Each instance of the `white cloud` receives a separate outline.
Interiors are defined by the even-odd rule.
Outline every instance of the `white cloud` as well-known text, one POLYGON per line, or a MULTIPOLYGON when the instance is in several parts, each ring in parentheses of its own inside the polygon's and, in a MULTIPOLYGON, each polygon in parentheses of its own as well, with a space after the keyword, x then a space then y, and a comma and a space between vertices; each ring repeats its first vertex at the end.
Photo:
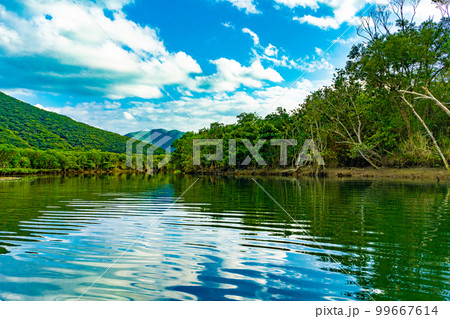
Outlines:
POLYGON ((316 0, 275 0, 276 3, 286 6, 290 8, 298 7, 299 6, 304 7, 308 7, 314 9, 315 9, 319 8, 318 1, 316 0))
POLYGON ((225 22, 221 24, 223 25, 223 26, 227 28, 235 29, 234 25, 230 22, 225 22))
POLYGON ((97 103, 80 103, 74 106, 66 106, 61 108, 40 106, 41 108, 69 116, 79 121, 98 127, 123 134, 149 127, 156 128, 177 129, 182 131, 197 130, 202 127, 208 127, 213 122, 220 122, 228 124, 235 123, 237 115, 243 112, 256 112, 263 116, 273 112, 280 106, 289 110, 297 108, 311 92, 330 83, 321 81, 311 81, 304 79, 295 84, 293 88, 289 90, 281 86, 275 86, 258 89, 252 93, 239 91, 230 93, 222 92, 205 97, 184 97, 176 101, 169 101, 156 103, 150 102, 131 102, 130 107, 125 110, 118 108, 111 108, 108 101, 97 103), (187 120, 186 112, 190 114, 193 119, 187 120))
POLYGON ((243 32, 248 34, 252 37, 254 45, 259 45, 260 42, 259 39, 258 35, 254 32, 247 28, 243 28, 242 31, 243 32))
MULTIPOLYGON (((124 134, 133 131, 137 122, 132 113, 128 108, 127 112, 120 108, 117 102, 103 101, 105 102, 91 102, 79 103, 75 105, 67 105, 63 107, 43 106, 39 104, 34 105, 37 107, 44 110, 68 116, 73 119, 92 126, 107 130, 124 134)), ((141 127, 145 127, 143 122, 141 127)))
POLYGON ((334 67, 332 63, 328 61, 326 57, 321 57, 317 58, 315 57, 311 58, 307 56, 306 58, 293 60, 285 56, 279 58, 273 57, 264 56, 260 58, 272 63, 273 65, 278 66, 285 67, 291 69, 295 69, 303 71, 309 73, 311 73, 322 70, 328 70, 330 71, 334 69, 334 67))
POLYGON ((243 28, 241 32, 249 34, 253 40, 253 46, 252 51, 254 55, 255 60, 262 60, 271 62, 272 65, 279 67, 295 68, 298 64, 294 61, 289 59, 287 56, 283 55, 280 57, 278 57, 279 49, 274 45, 270 43, 266 48, 260 44, 259 36, 254 32, 247 28, 243 28))
MULTIPOLYGON (((0 22, 0 43, 3 43, 4 46, 8 46, 18 42, 19 40, 19 36, 17 32, 13 30, 8 28, 0 22)), ((2 7, 0 5, 0 17, 2 17, 2 13, 1 11, 2 7)))
POLYGON ((231 59, 221 58, 210 62, 216 65, 217 73, 210 76, 206 76, 196 77, 192 90, 202 92, 210 91, 217 92, 222 92, 233 91, 243 86, 254 88, 259 88, 263 86, 265 81, 276 82, 281 82, 284 80, 278 72, 271 68, 264 68, 259 60, 254 61, 249 67, 242 66, 240 63, 231 59))
POLYGON ((300 69, 306 72, 311 73, 321 70, 328 70, 330 71, 334 69, 334 66, 324 57, 316 59, 309 60, 311 59, 306 59, 302 61, 299 62, 299 66, 298 69, 300 69))
POLYGON ((220 0, 222 1, 226 1, 230 3, 234 6, 241 10, 243 10, 248 14, 253 13, 251 14, 256 14, 260 13, 259 9, 258 11, 255 4, 253 0, 220 0))
POLYGON ((134 102, 132 108, 128 108, 125 115, 123 111, 117 109, 104 111, 98 108, 99 104, 87 103, 79 104, 73 107, 69 106, 64 108, 51 108, 51 110, 71 116, 83 122, 105 129, 118 132, 123 134, 148 127, 163 127, 167 129, 177 129, 182 131, 197 130, 201 127, 208 127, 211 123, 216 121, 228 124, 236 123, 236 115, 244 112, 256 112, 263 116, 273 112, 280 106, 289 110, 297 108, 311 92, 328 83, 324 82, 313 82, 304 79, 295 85, 292 89, 287 91, 284 87, 278 86, 263 88, 252 93, 243 92, 221 93, 206 97, 195 98, 191 97, 185 97, 179 100, 160 103, 144 102, 134 102), (193 120, 186 120, 186 111, 192 116, 193 120))
POLYGON ((294 85, 295 86, 288 91, 285 87, 275 86, 271 87, 265 90, 262 90, 255 92, 260 105, 259 112, 264 115, 268 114, 275 111, 277 107, 282 107, 288 110, 292 110, 298 108, 299 104, 301 104, 311 92, 315 91, 325 85, 329 85, 331 81, 330 80, 324 81, 312 81, 305 79, 303 79, 294 85))
POLYGON ((99 0, 101 1, 96 1, 102 3, 107 9, 112 10, 117 10, 121 9, 125 6, 134 2, 134 0, 99 0))
MULTIPOLYGON (((434 21, 438 21, 440 20, 442 15, 440 11, 435 4, 432 3, 431 0, 422 0, 419 4, 416 11, 415 16, 415 22, 420 23, 427 20, 431 17, 434 21)), ((412 6, 411 8, 410 6, 406 8, 406 15, 410 17, 413 13, 412 6)))
MULTIPOLYGON (((198 63, 184 52, 168 52, 155 30, 147 26, 143 27, 128 19, 119 8, 132 1, 105 1, 107 8, 115 9, 113 20, 106 17, 101 6, 83 5, 81 9, 71 1, 46 1, 30 0, 25 3, 29 16, 18 17, 14 12, 8 12, 0 4, 0 46, 8 57, 40 58, 52 61, 51 70, 60 69, 58 65, 78 68, 78 74, 56 73, 54 71, 40 72, 41 76, 64 78, 79 78, 82 86, 87 87, 83 80, 90 80, 91 91, 100 92, 105 96, 116 98, 134 97, 149 98, 157 98, 163 96, 155 80, 162 86, 175 84, 183 85, 192 74, 202 72, 198 63), (92 86, 92 79, 98 79, 99 86, 92 86), (121 47, 114 43, 105 32, 111 36, 121 47)), ((31 64, 29 72, 33 72, 31 64)))
POLYGON ((302 59, 292 59, 280 52, 278 48, 272 44, 270 44, 266 47, 260 44, 259 38, 257 34, 245 27, 242 31, 249 34, 253 39, 254 44, 252 50, 254 55, 255 61, 263 61, 270 62, 274 66, 279 67, 283 67, 291 69, 296 69, 311 73, 320 70, 331 70, 335 68, 326 58, 322 56, 324 52, 320 51, 316 48, 316 53, 321 57, 317 58, 311 58, 307 57, 302 59))
POLYGON ((129 121, 133 120, 134 122, 135 118, 132 114, 131 114, 128 112, 123 112, 124 118, 127 120, 131 120, 129 121))
POLYGON ((17 98, 24 97, 34 96, 35 95, 34 91, 27 89, 22 88, 6 89, 1 89, 0 87, 0 92, 2 92, 7 95, 12 96, 17 98))
MULTIPOLYGON (((175 84, 180 92, 191 94, 190 91, 205 92, 208 86, 215 92, 234 90, 241 87, 260 88, 267 82, 279 83, 283 80, 280 74, 270 67, 266 68, 261 64, 261 59, 257 58, 248 67, 230 59, 220 59, 213 61, 217 68, 217 74, 202 77, 202 69, 192 57, 183 52, 169 52, 155 30, 147 26, 141 26, 128 19, 120 9, 133 1, 128 0, 106 1, 97 1, 97 5, 81 3, 82 9, 69 0, 55 1, 28 0, 25 4, 28 13, 24 16, 19 16, 0 5, 0 46, 6 57, 37 59, 45 59, 50 62, 48 70, 32 70, 33 63, 28 72, 35 72, 45 79, 44 83, 74 82, 73 90, 87 90, 93 94, 112 99, 135 97, 149 99, 162 97, 163 93, 157 83, 164 87, 175 84), (104 15, 104 8, 115 10, 111 19, 104 15), (103 28, 121 47, 117 46, 102 30, 103 28)), ((283 56, 279 62, 277 57, 279 49, 270 43, 266 48, 260 47, 258 34, 245 27, 242 32, 248 33, 263 55, 274 60, 274 65, 295 67, 296 63, 283 56)), ((252 11, 253 1, 233 1, 235 5, 252 11)), ((58 92, 59 89, 47 84, 45 90, 58 92)), ((232 23, 226 23, 226 27, 232 27, 232 23)))
POLYGON ((112 102, 106 101, 104 105, 104 108, 107 109, 117 109, 121 107, 121 103, 117 102, 112 102))
MULTIPOLYGON (((26 2, 28 15, 20 17, 0 6, 0 48, 11 57, 29 57, 36 56, 51 59, 56 67, 44 72, 46 76, 64 81, 73 78, 83 86, 99 92, 102 98, 118 99, 126 97, 157 98, 164 96, 160 89, 145 72, 155 79, 162 85, 176 85, 185 97, 175 101, 136 102, 126 106, 118 102, 106 101, 56 107, 39 107, 66 115, 91 125, 120 133, 124 133, 146 127, 176 128, 185 131, 199 128, 198 123, 204 127, 215 121, 234 123, 236 114, 255 111, 264 116, 280 106, 290 109, 297 107, 310 92, 319 87, 319 82, 304 80, 287 92, 282 86, 283 78, 273 67, 277 66, 313 72, 334 67, 324 58, 292 59, 282 48, 270 43, 263 46, 257 34, 246 27, 241 31, 252 36, 254 56, 250 64, 243 64, 232 59, 222 58, 211 61, 217 71, 211 75, 203 75, 200 66, 192 57, 183 52, 170 52, 154 29, 139 25, 127 19, 121 8, 132 1, 126 0, 109 2, 102 6, 82 5, 94 18, 124 49, 119 48, 76 6, 70 0, 54 1, 31 0, 26 2), (114 10, 114 19, 109 19, 103 12, 104 7, 114 10), (213 92, 211 97, 194 97, 191 92, 198 93, 213 92), (70 66, 70 72, 58 71, 60 66, 70 66), (195 121, 188 120, 186 113, 191 114, 195 121), (124 48, 138 63, 131 61, 124 48), (253 90, 238 91, 245 86, 253 90), (97 80, 92 82, 83 82, 87 79, 97 80), (47 20, 46 15, 53 17, 47 20)), ((233 27, 231 23, 224 23, 225 27, 233 27)))
POLYGON ((264 49, 264 51, 265 55, 270 56, 268 57, 275 56, 278 54, 278 50, 274 45, 270 44, 264 49))
POLYGON ((265 50, 264 49, 264 54, 261 54, 256 51, 258 50, 253 50, 254 53, 257 58, 266 61, 270 62, 273 65, 277 67, 284 67, 290 69, 298 69, 299 65, 295 60, 291 59, 285 55, 275 56, 270 56, 265 54, 265 50))
MULTIPOLYGON (((356 15, 369 4, 387 5, 390 1, 386 0, 315 0, 273 0, 279 4, 284 5, 290 8, 301 7, 317 10, 321 5, 327 7, 331 8, 333 12, 333 16, 323 16, 307 15, 294 17, 293 20, 319 27, 325 30, 330 29, 337 29, 344 23, 356 25, 360 23, 360 19, 356 15)), ((439 10, 436 7, 430 0, 422 0, 417 10, 415 21, 419 23, 424 21, 431 17, 439 18, 440 16, 439 10)), ((405 7, 405 12, 408 19, 412 16, 412 7, 407 5, 405 7)))
POLYGON ((299 17, 294 17, 293 20, 297 20, 301 23, 307 23, 325 30, 330 29, 337 29, 340 27, 340 23, 333 17, 317 17, 309 15, 305 15, 307 16, 299 17))
POLYGON ((329 29, 337 29, 344 23, 356 24, 360 22, 356 16, 358 12, 364 8, 367 3, 379 2, 383 2, 386 0, 342 0, 340 1, 332 0, 302 1, 291 0, 292 5, 296 4, 313 9, 318 9, 320 4, 330 7, 333 11, 333 16, 320 16, 306 15, 299 17, 295 17, 292 19, 303 23, 307 23, 321 28, 326 30, 329 29))
POLYGON ((356 44, 362 40, 358 37, 354 36, 354 37, 347 38, 345 39, 341 37, 337 38, 331 42, 335 43, 338 43, 342 45, 351 45, 356 44))

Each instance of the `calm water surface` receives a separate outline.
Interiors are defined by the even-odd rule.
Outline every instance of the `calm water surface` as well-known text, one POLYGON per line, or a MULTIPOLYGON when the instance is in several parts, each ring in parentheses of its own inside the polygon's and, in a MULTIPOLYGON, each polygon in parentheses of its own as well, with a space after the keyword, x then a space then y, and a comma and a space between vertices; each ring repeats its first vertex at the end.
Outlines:
POLYGON ((368 300, 362 286, 377 300, 450 300, 449 244, 450 240, 449 218, 450 206, 449 184, 404 182, 271 179, 257 178, 258 182, 292 215, 297 224, 271 200, 251 179, 203 177, 173 205, 175 200, 197 179, 178 176, 120 176, 23 179, 19 181, 0 181, 0 300, 75 300, 85 292, 81 299, 100 300, 368 300), (308 236, 302 229, 306 229, 312 237, 308 236))

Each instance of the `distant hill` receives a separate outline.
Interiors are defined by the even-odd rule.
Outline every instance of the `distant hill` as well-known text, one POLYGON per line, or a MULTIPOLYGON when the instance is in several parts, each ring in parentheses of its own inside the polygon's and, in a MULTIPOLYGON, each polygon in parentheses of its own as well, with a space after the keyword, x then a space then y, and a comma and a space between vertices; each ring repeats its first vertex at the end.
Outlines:
POLYGON ((8 144, 23 148, 26 147, 37 148, 42 150, 53 149, 80 149, 87 150, 96 149, 107 152, 120 153, 125 153, 127 137, 114 133, 96 128, 83 123, 77 122, 66 116, 43 110, 18 100, 5 94, 0 91, 0 144, 8 144))
POLYGON ((125 136, 139 139, 139 140, 147 142, 157 146, 165 150, 169 148, 173 151, 173 148, 171 148, 171 144, 177 139, 181 138, 185 133, 177 130, 170 130, 170 131, 163 129, 153 129, 153 130, 134 132, 126 134, 125 136), (142 137, 138 137, 139 134, 143 135, 142 137))

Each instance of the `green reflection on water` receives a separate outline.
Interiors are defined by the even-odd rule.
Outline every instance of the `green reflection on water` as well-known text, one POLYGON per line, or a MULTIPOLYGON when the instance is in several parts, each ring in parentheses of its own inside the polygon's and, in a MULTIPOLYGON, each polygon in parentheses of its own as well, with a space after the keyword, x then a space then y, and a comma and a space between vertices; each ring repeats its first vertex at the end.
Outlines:
MULTIPOLYGON (((449 190, 447 184, 379 181, 301 180, 285 178, 257 178, 258 182, 290 213, 295 222, 249 178, 228 178, 204 177, 189 191, 183 196, 181 210, 187 214, 180 217, 180 227, 213 228, 218 234, 229 229, 238 231, 241 241, 236 249, 252 248, 262 251, 275 250, 316 257, 318 269, 328 272, 345 272, 340 268, 335 266, 329 255, 348 273, 355 277, 358 284, 370 291, 376 300, 444 300, 449 298, 449 219, 449 190)), ((51 220, 40 234, 26 227, 26 223, 43 217, 46 212, 59 209, 72 210, 67 203, 78 200, 101 204, 122 196, 153 197, 155 190, 160 190, 158 198, 166 197, 172 201, 179 196, 194 182, 196 178, 167 175, 150 176, 138 175, 114 175, 112 176, 56 177, 6 182, 0 182, 0 253, 6 256, 26 243, 36 243, 34 248, 38 253, 42 235, 59 228, 56 223, 52 229, 51 220)), ((69 221, 64 231, 57 233, 58 238, 68 237, 86 227, 90 227, 90 223, 74 223, 69 221)), ((352 297, 364 299, 364 293, 359 293, 352 297)), ((103 224, 101 217, 94 223, 103 224)), ((122 216, 120 210, 114 218, 122 216)), ((192 233, 192 241, 198 235, 192 233)), ((349 276, 349 285, 353 284, 349 276)))

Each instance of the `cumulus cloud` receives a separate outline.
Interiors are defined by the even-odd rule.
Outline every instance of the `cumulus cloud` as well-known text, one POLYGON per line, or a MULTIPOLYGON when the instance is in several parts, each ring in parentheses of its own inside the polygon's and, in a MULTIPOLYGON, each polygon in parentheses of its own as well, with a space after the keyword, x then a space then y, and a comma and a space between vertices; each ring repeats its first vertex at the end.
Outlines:
MULTIPOLYGON (((95 6, 92 2, 79 1, 81 8, 69 0, 53 1, 30 0, 23 3, 27 10, 20 16, 0 4, 0 49, 5 71, 0 77, 6 82, 6 74, 18 74, 17 78, 8 79, 12 87, 19 87, 26 77, 29 89, 55 92, 96 96, 118 99, 137 97, 147 99, 160 98, 164 96, 161 87, 173 85, 181 92, 189 95, 191 91, 204 93, 209 87, 213 92, 228 91, 245 86, 252 88, 261 88, 267 81, 278 83, 283 80, 279 73, 273 69, 263 67, 260 61, 253 61, 248 67, 230 59, 218 59, 211 62, 217 66, 217 73, 206 76, 202 75, 202 69, 195 59, 183 52, 169 52, 155 30, 147 26, 142 26, 128 19, 122 10, 123 6, 130 4, 132 0, 97 1, 95 6), (23 76, 23 70, 19 65, 27 65, 27 74, 23 76), (106 17, 105 9, 115 10, 106 17)), ((264 50, 268 57, 276 58, 279 49, 270 44, 264 50)), ((259 45, 259 36, 248 28, 241 30, 251 36, 255 46, 259 45)), ((236 1, 236 6, 251 8, 252 1, 236 1)), ((228 22, 227 27, 233 26, 228 22)))
MULTIPOLYGON (((22 3, 26 10, 19 16, 5 6, 0 5, 0 61, 2 83, 8 83, 6 77, 19 72, 24 73, 23 65, 27 65, 26 74, 16 82, 16 87, 21 88, 20 83, 30 85, 25 89, 9 90, 12 95, 31 95, 35 92, 69 92, 80 100, 80 96, 93 96, 97 102, 70 104, 60 107, 38 106, 47 110, 67 115, 79 121, 101 128, 121 133, 126 133, 136 128, 151 127, 164 127, 169 129, 192 130, 216 121, 234 123, 236 114, 254 111, 264 115, 273 111, 280 105, 288 109, 296 107, 310 92, 319 87, 322 83, 303 80, 288 91, 282 86, 283 78, 275 67, 283 67, 310 72, 333 68, 326 58, 308 57, 293 60, 283 48, 271 43, 264 43, 255 32, 247 28, 239 29, 253 40, 251 63, 244 63, 228 58, 221 58, 210 61, 217 70, 213 73, 204 75, 198 62, 186 53, 169 51, 155 29, 140 25, 128 19, 122 8, 134 1, 130 0, 101 1, 91 2, 80 0, 82 9, 67 0, 56 1, 30 0, 22 3), (163 100, 142 102, 139 98, 148 99, 161 98, 163 93, 159 84, 164 88, 174 85, 183 96, 175 101, 163 100), (114 102, 105 99, 123 99, 134 102, 114 102), (196 121, 187 120, 188 112, 196 121), (105 32, 117 42, 112 41, 105 32), (105 9, 114 11, 105 13, 105 9)), ((231 4, 249 13, 256 9, 254 1, 236 1, 231 4)), ((230 22, 225 27, 234 28, 230 22)))
POLYGON ((217 72, 210 76, 200 76, 196 78, 192 87, 194 91, 204 92, 208 91, 217 92, 222 92, 233 91, 243 86, 254 88, 259 88, 263 86, 266 81, 274 82, 276 83, 284 80, 278 72, 271 68, 264 68, 259 60, 254 61, 249 67, 242 66, 240 63, 231 59, 221 58, 216 60, 210 61, 217 67, 217 72))
POLYGON ((278 51, 279 51, 274 45, 270 44, 264 49, 264 53, 265 55, 270 57, 278 55, 278 51))
POLYGON ((289 1, 291 7, 299 6, 308 7, 312 9, 318 9, 320 4, 328 7, 333 10, 333 16, 320 16, 306 15, 299 17, 295 17, 292 19, 298 21, 301 23, 306 23, 325 29, 337 29, 344 23, 356 24, 360 22, 356 16, 357 13, 365 7, 367 3, 382 2, 386 2, 383 0, 344 0, 340 1, 326 0, 309 1, 293 0, 275 0, 278 1, 289 1))
POLYGON ((219 0, 222 1, 226 1, 230 3, 237 8, 241 10, 243 10, 248 14, 257 14, 261 12, 258 10, 257 10, 254 0, 219 0))
MULTIPOLYGON (((65 82, 72 84, 72 91, 78 86, 92 93, 114 98, 136 97, 147 98, 158 98, 162 96, 161 90, 155 81, 162 86, 175 84, 183 85, 192 74, 202 72, 198 63, 184 52, 168 52, 155 30, 147 26, 143 27, 128 19, 120 9, 132 1, 105 1, 105 7, 81 3, 81 9, 71 1, 46 1, 30 0, 23 3, 27 10, 25 16, 19 16, 0 5, 0 51, 5 60, 17 61, 22 58, 27 67, 28 77, 34 72, 40 83, 65 82), (114 9, 113 18, 108 18, 102 10, 106 8, 114 9), (45 63, 45 68, 37 69, 45 63)), ((53 89, 57 90, 57 84, 53 89)))

